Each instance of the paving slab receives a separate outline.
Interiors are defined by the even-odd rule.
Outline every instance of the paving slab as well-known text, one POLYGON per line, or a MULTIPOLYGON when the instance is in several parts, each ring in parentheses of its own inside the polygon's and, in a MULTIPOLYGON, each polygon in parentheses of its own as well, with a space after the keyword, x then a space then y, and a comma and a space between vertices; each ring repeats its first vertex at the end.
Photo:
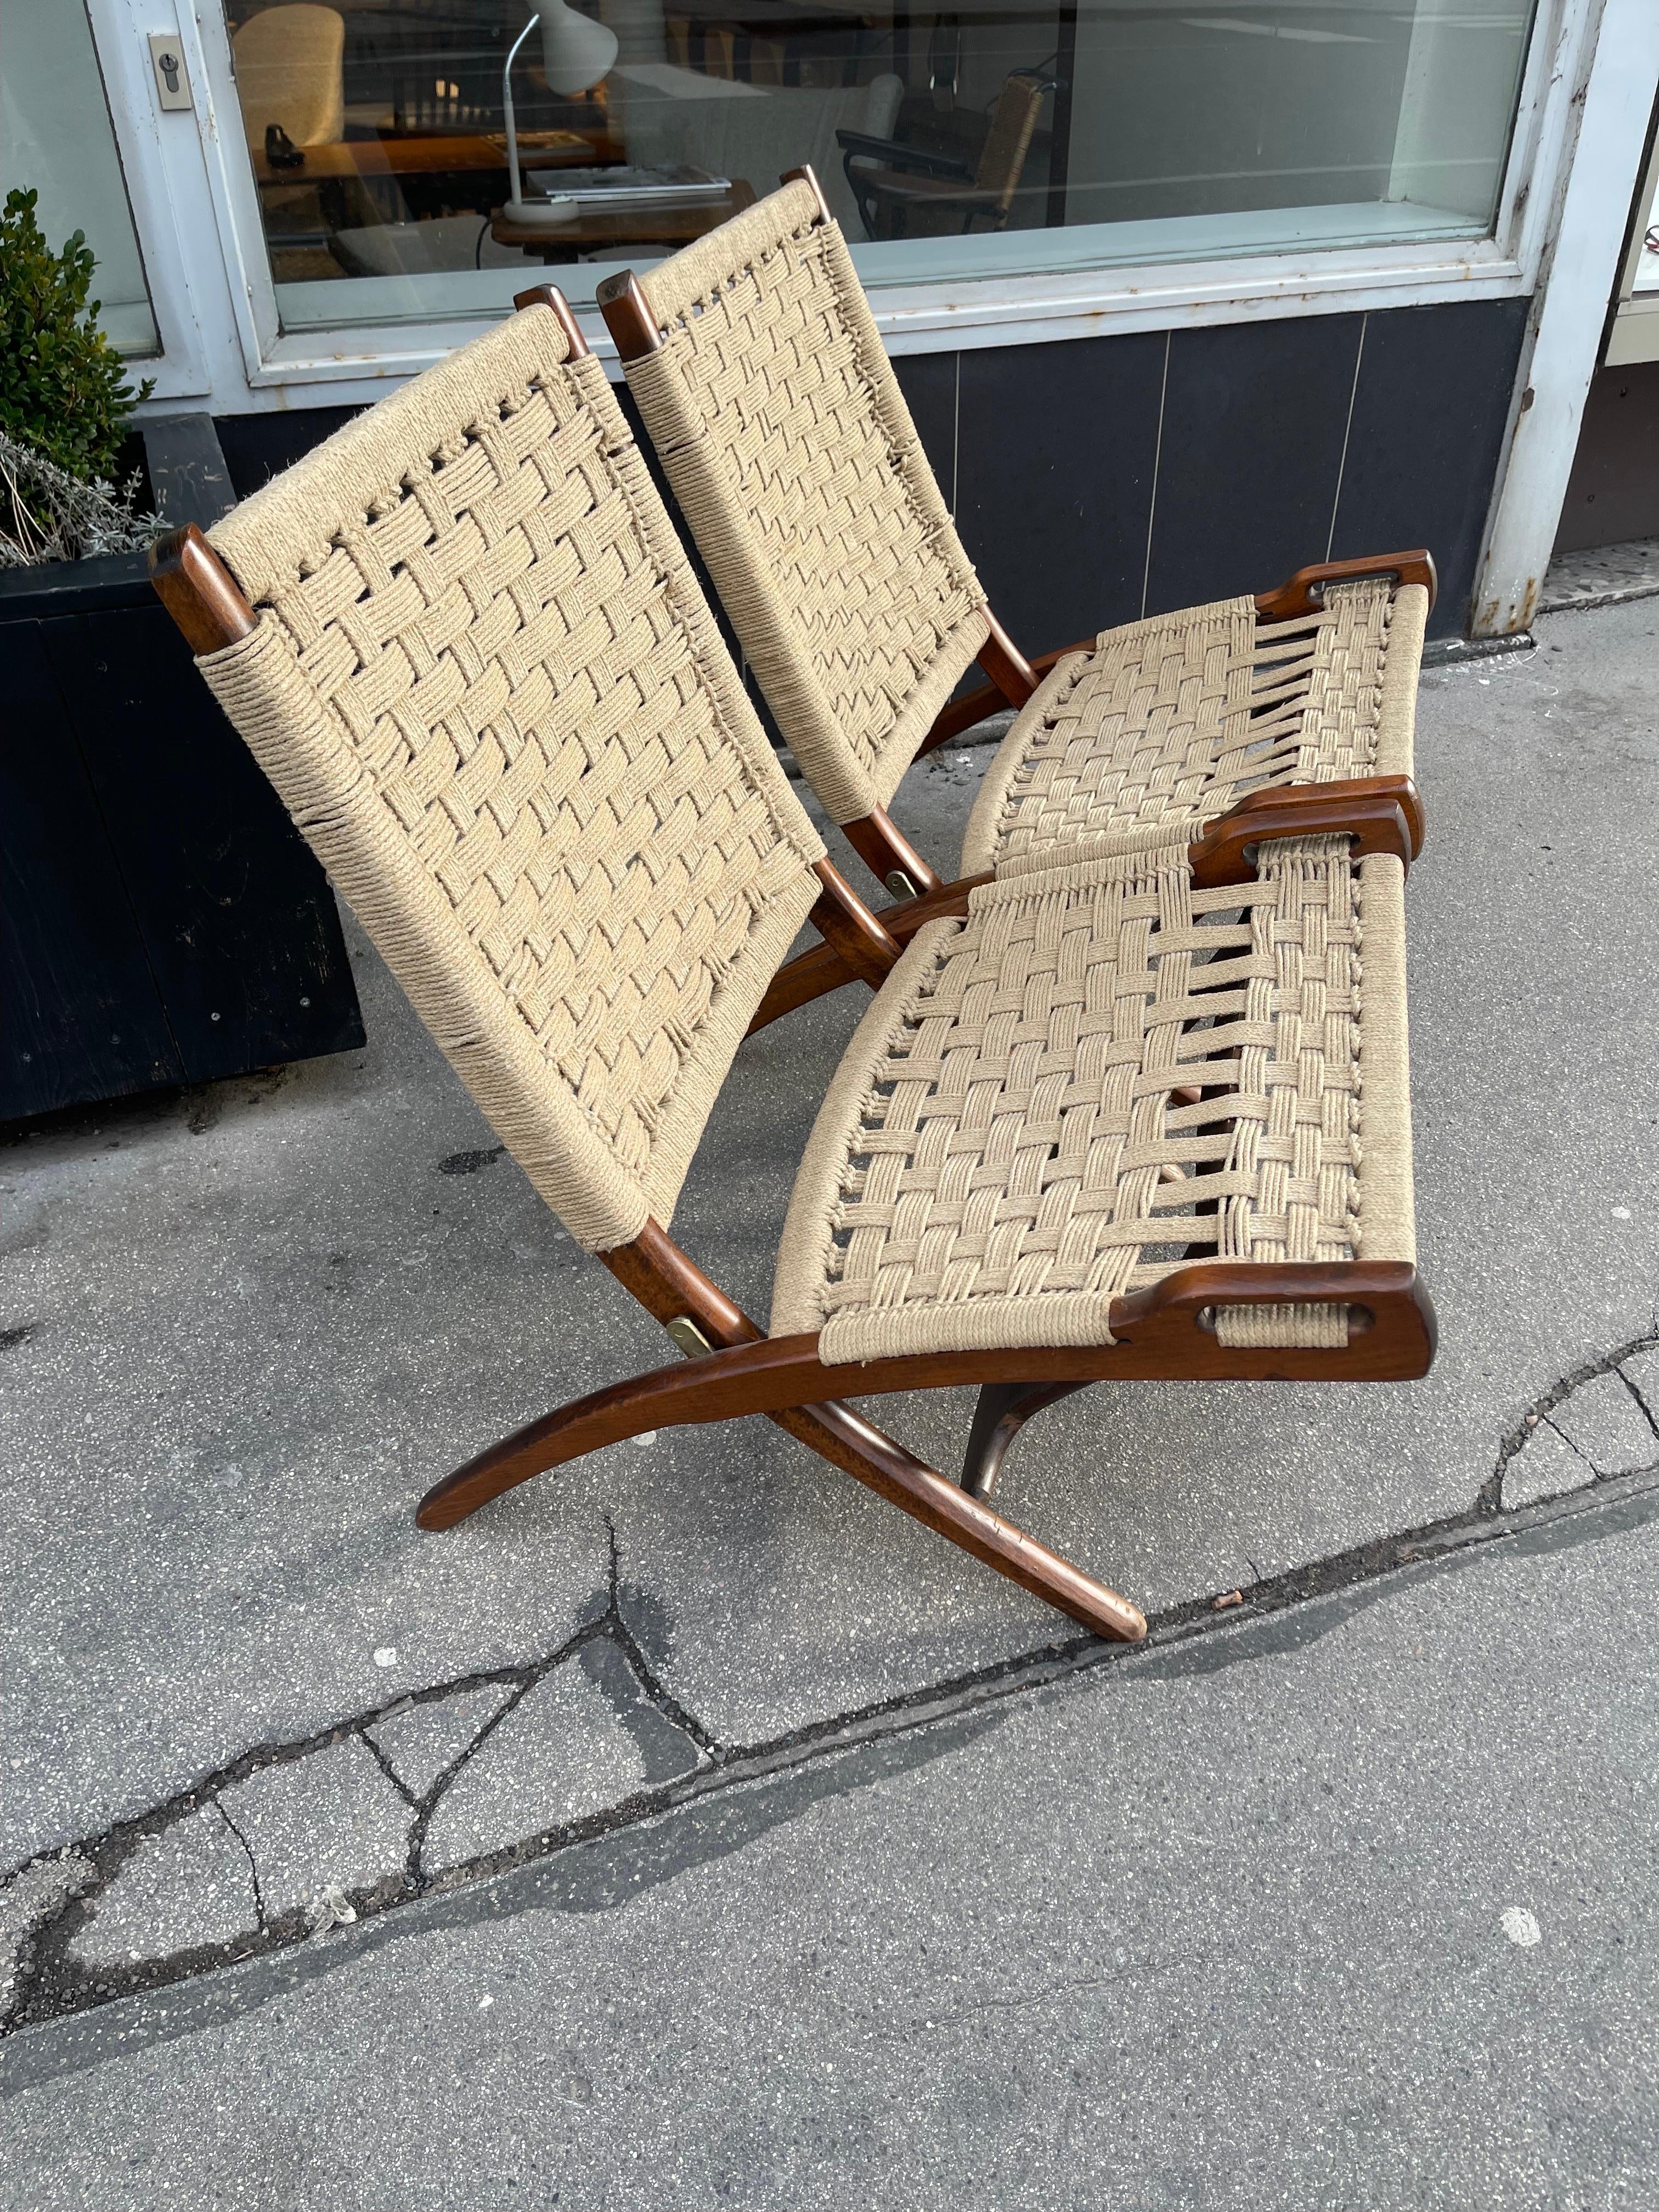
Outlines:
POLYGON ((1569 1441, 1559 1427, 1546 1418, 1538 1415, 1513 1456, 1505 1462, 1502 1474, 1501 1499, 1505 1508, 1514 1510, 1585 1487, 1595 1480, 1596 1469, 1569 1441))
POLYGON ((417 1801, 424 1798, 438 1781, 461 1760, 514 1692, 512 1684, 491 1683, 452 1692, 447 1697, 398 1706, 367 1732, 404 1787, 417 1801))
POLYGON ((1619 1368, 1628 1387, 1635 1393, 1656 1431, 1659 1435, 1659 1338, 1640 1344, 1620 1356, 1619 1368))
POLYGON ((349 1895, 382 1887, 392 1893, 403 1887, 414 1808, 362 1738, 351 1737, 301 1759, 270 1765, 219 1794, 216 1802, 246 1847, 256 1873, 261 1912, 268 1923, 292 1911, 313 1909, 332 1891, 349 1895))
POLYGON ((631 1797, 646 1785, 696 1765, 697 1747, 644 1699, 621 1654, 610 1644, 596 1644, 531 1686, 501 1717, 441 1797, 425 1832, 421 1860, 425 1872, 436 1873, 556 1828, 631 1797))
POLYGON ((1616 1367, 1590 1379, 1550 1417, 1570 1444, 1597 1474, 1626 1472, 1659 1463, 1659 1438, 1638 1397, 1616 1367))
POLYGON ((1659 594, 1659 539, 1628 541, 1557 556, 1550 564, 1539 599, 1540 613, 1601 606, 1659 594))
POLYGON ((1060 1678, 1029 1677, 800 1753, 792 1762, 504 1876, 338 1932, 292 1954, 21 2032, 0 2050, 7 2149, 0 2205, 71 2203, 91 2212, 171 2200, 337 2212, 558 2203, 607 2212, 667 2203, 767 2212, 956 2212, 966 2203, 1033 2212, 1285 2206, 1306 2212, 1453 2212, 1474 2203, 1519 2212, 1646 2212, 1659 2160, 1659 2049, 1652 1972, 1659 1687, 1639 1632, 1659 1566, 1659 1488, 1624 1482, 1484 1540, 1273 1615, 1196 1632, 1060 1678))
POLYGON ((252 1862, 245 1844, 217 1807, 209 1802, 179 1816, 170 1826, 138 1839, 135 1849, 93 1900, 70 1945, 70 1958, 81 1967, 96 1970, 225 1943, 258 1930, 260 1915, 252 1862))

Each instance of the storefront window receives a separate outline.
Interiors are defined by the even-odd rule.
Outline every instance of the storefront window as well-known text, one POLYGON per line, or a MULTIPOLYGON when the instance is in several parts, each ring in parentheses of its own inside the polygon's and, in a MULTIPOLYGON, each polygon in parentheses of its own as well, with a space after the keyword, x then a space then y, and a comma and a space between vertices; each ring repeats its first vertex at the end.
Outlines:
POLYGON ((37 190, 37 219, 54 250, 79 228, 97 259, 92 294, 101 302, 100 325, 119 351, 130 356, 154 356, 160 343, 88 17, 76 0, 4 0, 3 32, 0 35, 0 187, 37 190))
POLYGON ((1650 205, 1643 213, 1641 243, 1636 261, 1631 289, 1636 295, 1659 295, 1659 183, 1655 184, 1650 205))
POLYGON ((812 163, 872 282, 1208 258, 1305 247, 1480 237, 1492 228, 1530 24, 1531 0, 987 0, 936 15, 848 0, 547 0, 510 80, 521 175, 508 179, 502 70, 532 12, 509 0, 399 0, 335 8, 308 0, 228 0, 238 88, 283 327, 291 331, 477 313, 505 302, 545 264, 580 301, 610 269, 649 262, 772 188, 783 168, 812 163))

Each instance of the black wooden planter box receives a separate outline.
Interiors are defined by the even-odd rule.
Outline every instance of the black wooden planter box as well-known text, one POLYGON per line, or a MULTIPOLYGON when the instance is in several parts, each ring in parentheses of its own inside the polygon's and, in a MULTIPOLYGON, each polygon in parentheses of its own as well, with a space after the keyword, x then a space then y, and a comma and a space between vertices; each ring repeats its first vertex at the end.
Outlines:
POLYGON ((0 574, 0 657, 5 711, 0 717, 0 1121, 164 1085, 202 1083, 362 1044, 363 1030, 333 900, 324 877, 269 785, 193 668, 189 650, 150 589, 142 554, 0 574))

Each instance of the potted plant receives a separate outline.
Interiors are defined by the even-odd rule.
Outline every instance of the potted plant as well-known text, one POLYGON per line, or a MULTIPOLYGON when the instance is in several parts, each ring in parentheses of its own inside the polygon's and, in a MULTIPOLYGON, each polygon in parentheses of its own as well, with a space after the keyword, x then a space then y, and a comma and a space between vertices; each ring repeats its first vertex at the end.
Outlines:
POLYGON ((89 295, 94 258, 78 231, 55 253, 40 231, 34 191, 11 191, 0 211, 0 655, 8 672, 11 711, 0 726, 0 1121, 167 1084, 196 1084, 362 1042, 361 1022, 332 896, 278 801, 215 706, 148 581, 144 548, 161 527, 193 520, 208 525, 233 501, 207 415, 132 420, 151 386, 131 389, 89 295))

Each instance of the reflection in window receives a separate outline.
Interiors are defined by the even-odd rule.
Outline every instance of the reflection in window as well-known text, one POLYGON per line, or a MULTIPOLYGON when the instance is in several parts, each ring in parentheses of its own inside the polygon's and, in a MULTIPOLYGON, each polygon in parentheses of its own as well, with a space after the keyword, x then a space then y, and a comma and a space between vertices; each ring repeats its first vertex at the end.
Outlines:
POLYGON ((283 322, 290 329, 489 312, 548 263, 579 300, 606 270, 670 252, 774 186, 781 170, 811 161, 872 281, 1208 258, 1304 246, 1479 236, 1492 228, 1530 22, 1531 0, 978 0, 939 14, 831 0, 584 0, 615 40, 586 31, 566 0, 550 0, 511 76, 524 201, 550 204, 535 225, 510 214, 501 70, 532 11, 508 0, 228 1, 239 88, 283 322), (576 52, 599 55, 598 82, 566 91, 576 52))
POLYGON ((78 228, 97 259, 91 295, 100 302, 100 325, 119 350, 128 356, 155 355, 160 343, 88 18, 76 0, 3 0, 3 67, 0 69, 0 191, 33 187, 39 192, 37 216, 43 233, 55 251, 78 228))
POLYGON ((1652 204, 1647 213, 1642 246, 1634 276, 1632 290, 1638 293, 1659 291, 1659 186, 1656 185, 1652 204))

